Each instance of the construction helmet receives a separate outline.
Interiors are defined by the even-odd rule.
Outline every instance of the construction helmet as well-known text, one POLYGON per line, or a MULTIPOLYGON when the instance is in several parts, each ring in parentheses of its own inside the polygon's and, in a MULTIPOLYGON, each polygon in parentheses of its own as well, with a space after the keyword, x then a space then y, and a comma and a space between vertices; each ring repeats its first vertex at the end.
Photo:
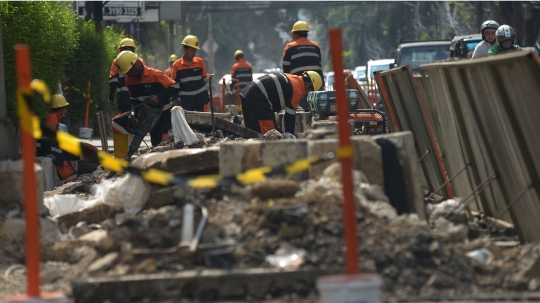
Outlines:
POLYGON ((174 61, 178 60, 178 56, 174 54, 170 55, 170 56, 168 60, 169 64, 171 62, 176 62, 174 61))
POLYGON ((56 94, 52 96, 50 106, 52 108, 61 108, 69 105, 64 96, 60 94, 56 94))
POLYGON ((507 25, 503 25, 498 28, 496 32, 496 36, 498 43, 499 46, 503 49, 507 50, 511 48, 515 41, 515 38, 516 34, 514 30, 511 26, 507 25))
POLYGON ((200 50, 198 38, 196 36, 192 35, 187 35, 182 41, 182 45, 188 46, 200 50))
POLYGON ((242 55, 244 55, 244 52, 241 50, 237 50, 234 54, 234 58, 236 61, 236 57, 241 54, 242 55))
POLYGON ((122 47, 134 47, 132 48, 136 49, 136 45, 134 40, 130 38, 125 38, 121 40, 117 48, 117 51, 120 52, 122 47))
POLYGON ((311 82, 313 85, 313 87, 314 91, 318 91, 321 88, 322 84, 322 79, 320 75, 317 72, 313 71, 305 71, 307 72, 303 72, 308 75, 308 76, 311 80, 311 82))
POLYGON ((293 26, 291 33, 299 31, 302 31, 309 32, 309 28, 307 23, 304 21, 297 21, 293 26))
POLYGON ((128 73, 137 60, 137 56, 135 53, 128 51, 122 51, 117 57, 116 59, 116 63, 118 67, 118 72, 120 75, 124 75, 128 73))
POLYGON ((487 20, 481 25, 481 29, 482 39, 485 40, 485 31, 490 29, 495 31, 500 27, 499 23, 493 20, 487 20))

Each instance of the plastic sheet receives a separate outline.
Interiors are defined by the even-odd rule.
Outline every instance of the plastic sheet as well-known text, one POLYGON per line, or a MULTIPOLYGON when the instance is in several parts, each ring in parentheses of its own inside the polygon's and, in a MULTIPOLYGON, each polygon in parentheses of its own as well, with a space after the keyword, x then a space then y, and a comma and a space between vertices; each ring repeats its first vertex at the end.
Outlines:
POLYGON ((123 209, 125 213, 130 213, 135 214, 143 208, 150 195, 151 186, 140 177, 129 174, 121 178, 113 180, 104 180, 101 184, 93 186, 92 190, 96 198, 103 201, 103 203, 108 205, 116 209, 123 209))
POLYGON ((198 141, 197 137, 187 122, 185 118, 185 114, 183 108, 179 106, 174 106, 171 110, 171 120, 175 143, 179 141, 183 141, 185 145, 189 145, 198 141))

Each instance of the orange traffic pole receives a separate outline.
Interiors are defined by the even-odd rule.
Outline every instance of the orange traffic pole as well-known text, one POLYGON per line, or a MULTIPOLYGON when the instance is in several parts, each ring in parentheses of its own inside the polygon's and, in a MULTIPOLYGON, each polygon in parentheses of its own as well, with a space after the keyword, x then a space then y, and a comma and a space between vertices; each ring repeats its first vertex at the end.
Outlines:
POLYGON ((91 80, 89 80, 88 83, 88 99, 86 105, 86 109, 85 124, 85 128, 88 128, 89 109, 90 105, 90 101, 91 97, 90 98, 91 88, 91 80))
POLYGON ((343 71, 341 30, 338 28, 331 28, 329 32, 330 44, 330 48, 335 78, 334 86, 336 98, 338 119, 339 134, 340 142, 337 154, 341 163, 341 174, 343 186, 343 195, 344 199, 343 206, 344 230, 346 246, 346 274, 355 274, 359 273, 359 263, 357 233, 357 226, 353 192, 352 165, 352 149, 350 137, 350 129, 348 121, 349 115, 349 106, 346 97, 343 71))
POLYGON ((226 85, 225 78, 223 78, 222 81, 222 87, 221 104, 221 112, 224 113, 225 113, 225 107, 226 89, 226 85))
POLYGON ((27 277, 27 296, 36 297, 40 296, 40 257, 39 234, 39 222, 36 190, 37 186, 34 168, 34 160, 35 144, 32 132, 32 123, 31 118, 33 114, 28 102, 31 97, 32 91, 30 86, 31 78, 30 57, 28 45, 15 45, 15 51, 18 87, 19 91, 25 98, 24 102, 28 104, 27 113, 23 113, 19 103, 19 117, 21 128, 21 146, 23 162, 24 195, 25 203, 26 235, 26 255, 27 277))

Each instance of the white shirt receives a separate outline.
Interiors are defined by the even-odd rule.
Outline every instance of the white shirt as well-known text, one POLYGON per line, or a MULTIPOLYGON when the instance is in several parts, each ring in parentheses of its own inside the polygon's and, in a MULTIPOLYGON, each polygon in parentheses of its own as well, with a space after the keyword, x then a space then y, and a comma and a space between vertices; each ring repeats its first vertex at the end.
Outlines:
POLYGON ((486 57, 488 54, 489 49, 495 45, 496 44, 495 42, 493 43, 485 42, 487 41, 483 40, 475 47, 475 49, 471 58, 472 59, 480 58, 482 57, 486 57))

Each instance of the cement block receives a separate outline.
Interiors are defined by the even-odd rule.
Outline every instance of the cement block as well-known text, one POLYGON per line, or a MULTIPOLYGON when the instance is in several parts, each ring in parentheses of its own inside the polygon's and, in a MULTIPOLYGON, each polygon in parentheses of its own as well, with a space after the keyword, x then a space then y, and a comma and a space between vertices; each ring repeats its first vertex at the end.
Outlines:
MULTIPOLYGON (((308 129, 307 126, 311 121, 311 112, 306 112, 300 111, 296 113, 295 118, 295 128, 294 135, 297 136, 301 133, 305 132, 308 129)), ((279 118, 277 122, 278 122, 283 133, 285 130, 285 126, 283 116, 284 118, 284 112, 283 112, 279 114, 279 118)))
POLYGON ((219 147, 211 147, 211 148, 171 150, 159 153, 152 153, 143 155, 133 161, 132 166, 141 169, 147 169, 154 168, 177 174, 185 174, 214 173, 218 171, 219 165, 218 157, 219 151, 219 147))
POLYGON ((384 189, 383 163, 382 158, 381 149, 371 136, 351 136, 351 142, 353 149, 353 168, 357 170, 361 170, 369 180, 370 184, 376 184, 380 186, 384 189))
MULTIPOLYGON (((308 150, 307 146, 308 140, 278 140, 280 141, 269 142, 265 142, 261 146, 260 152, 261 166, 271 166, 273 167, 291 163, 299 159, 306 158, 308 155, 308 150)), ((306 180, 309 176, 308 172, 302 172, 294 175, 291 175, 292 179, 299 180, 306 180)))
MULTIPOLYGON (((316 156, 320 156, 327 153, 331 152, 336 153, 338 145, 338 139, 325 139, 321 140, 309 140, 307 144, 308 152, 308 157, 316 156)), ((313 165, 309 170, 309 179, 315 179, 322 174, 323 170, 330 165, 339 160, 336 158, 317 164, 313 165)))
MULTIPOLYGON (((262 138, 262 135, 259 133, 231 122, 225 120, 220 118, 215 117, 214 120, 216 130, 221 130, 224 132, 232 133, 245 138, 262 138)), ((212 131, 212 120, 210 115, 206 114, 195 114, 191 113, 186 115, 186 121, 192 128, 201 130, 206 131, 212 131)))
MULTIPOLYGON (((23 160, 9 161, 0 161, 0 194, 0 207, 6 207, 12 204, 16 204, 24 208, 24 197, 25 187, 23 175, 23 160)), ((48 213, 43 203, 43 197, 44 175, 41 166, 34 164, 34 171, 36 175, 36 184, 27 186, 32 186, 36 187, 36 195, 39 212, 43 214, 48 213)))
POLYGON ((240 173, 252 168, 260 167, 260 147, 263 141, 238 141, 236 142, 227 142, 220 145, 219 156, 219 171, 222 176, 232 176, 238 173, 240 173))
POLYGON ((390 200, 390 202, 398 211, 398 215, 405 212, 416 213, 422 219, 426 219, 423 195, 421 173, 415 148, 413 134, 409 131, 373 136, 374 140, 381 148, 383 159, 383 163, 385 186, 385 191, 390 200))

